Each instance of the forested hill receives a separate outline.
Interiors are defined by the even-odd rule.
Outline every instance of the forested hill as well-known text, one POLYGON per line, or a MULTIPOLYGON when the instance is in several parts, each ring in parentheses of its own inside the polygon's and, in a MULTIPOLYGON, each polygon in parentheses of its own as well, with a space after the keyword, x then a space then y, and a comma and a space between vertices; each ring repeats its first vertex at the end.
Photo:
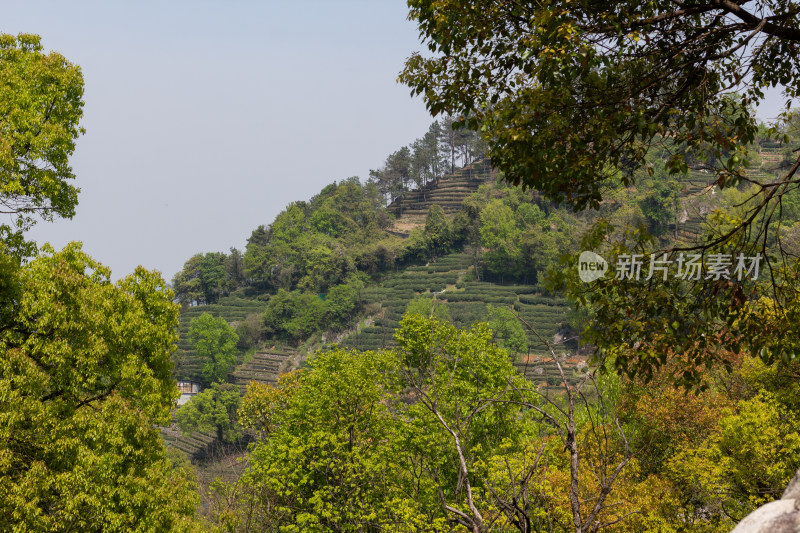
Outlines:
MULTIPOLYGON (((194 459, 211 510, 221 501, 213 486, 247 486, 253 479, 287 485, 279 472, 327 472, 338 459, 317 442, 326 442, 325 421, 333 421, 341 451, 352 447, 353 422, 339 422, 341 404, 349 406, 366 392, 372 404, 355 404, 354 415, 382 412, 387 396, 370 388, 395 387, 381 382, 387 358, 415 356, 417 336, 446 353, 457 357, 448 364, 464 373, 458 386, 493 399, 505 394, 512 378, 537 397, 562 400, 566 391, 581 391, 583 426, 587 436, 596 427, 613 428, 603 413, 628 412, 623 441, 587 440, 575 438, 587 455, 598 450, 618 460, 621 449, 641 450, 635 472, 619 483, 640 483, 630 494, 645 494, 669 480, 674 456, 689 473, 676 475, 675 487, 693 487, 695 472, 712 472, 717 480, 730 475, 699 459, 723 446, 716 436, 757 419, 753 433, 760 446, 785 446, 780 438, 762 442, 762 424, 794 438, 796 429, 769 395, 740 402, 741 416, 726 410, 749 383, 774 380, 757 367, 742 367, 738 378, 708 370, 708 379, 720 379, 731 399, 723 399, 719 388, 697 396, 677 390, 662 376, 650 382, 622 382, 616 375, 600 376, 586 398, 581 387, 595 374, 587 371, 590 348, 578 344, 585 318, 565 299, 545 273, 563 271, 562 254, 580 251, 580 238, 599 223, 611 245, 623 244, 629 233, 613 233, 612 226, 646 231, 660 247, 700 238, 715 230, 719 211, 735 217, 754 190, 745 184, 720 190, 688 155, 686 164, 695 168, 677 177, 667 172, 660 153, 651 154, 652 171, 637 175, 633 186, 612 186, 598 210, 576 213, 531 191, 506 185, 483 158, 441 175, 420 179, 395 153, 364 183, 353 177, 327 186, 308 200, 291 203, 269 226, 254 229, 243 252, 197 254, 172 281, 183 308, 174 372, 180 380, 199 381, 204 390, 175 412, 175 423, 160 430, 165 443, 194 459), (495 389, 486 388, 493 378, 483 365, 489 355, 506 369, 495 389), (696 446, 696 457, 673 452, 677 446, 696 446), (604 394, 616 407, 597 409, 594 402, 604 394), (542 338, 555 346, 555 358, 543 347, 542 338), (417 315, 432 316, 441 320, 428 322, 417 315), (243 475, 244 464, 258 465, 243 475), (476 321, 489 324, 468 330, 476 321)), ((357 451, 377 449, 387 454, 387 464, 398 465, 398 454, 432 453, 438 462, 453 441, 431 417, 411 442, 383 447, 387 438, 366 431, 357 451)), ((789 148, 760 138, 751 148, 746 175, 766 182, 789 161, 789 148)), ((563 441, 543 433, 564 410, 553 402, 553 418, 533 426, 533 435, 554 444, 546 470, 566 479, 563 441)), ((786 193, 782 203, 787 245, 800 247, 800 193, 786 193)), ((769 479, 769 492, 782 488, 796 469, 796 461, 779 458, 779 475, 769 479)), ((485 425, 478 425, 469 449, 478 458, 488 441, 485 425)), ((402 391, 395 391, 402 413, 426 412, 402 391)), ((546 447, 510 446, 530 459, 546 447)), ((444 372, 439 392, 449 395, 454 375, 444 372)), ((515 439, 526 432, 518 429, 498 431, 499 438, 515 439)), ((796 406, 796 385, 791 385, 781 397, 796 406)), ((413 425, 405 422, 393 434, 405 440, 413 425)), ((503 469, 518 468, 503 455, 503 469)), ((318 476, 323 487, 330 487, 327 476, 318 476)), ((453 487, 461 476, 451 470, 453 487)), ((285 496, 290 502, 302 488, 285 496)), ((725 362, 740 365, 732 354, 725 362)))
MULTIPOLYGON (((654 171, 638 176, 635 186, 612 189, 598 210, 576 214, 531 192, 503 184, 484 157, 449 173, 448 156, 481 154, 474 139, 460 139, 463 145, 425 144, 436 136, 430 134, 389 156, 381 169, 374 170, 366 184, 354 177, 330 184, 308 200, 291 203, 270 225, 254 229, 243 252, 195 254, 173 280, 174 291, 183 308, 175 372, 177 378, 203 381, 200 361, 188 332, 191 321, 206 312, 224 319, 236 329, 238 356, 226 379, 242 386, 250 379, 273 381, 279 369, 286 369, 302 360, 306 352, 334 342, 362 350, 390 347, 400 316, 410 308, 428 313, 432 310, 462 327, 477 321, 490 321, 498 343, 508 349, 533 379, 547 380, 549 371, 536 363, 544 350, 531 330, 520 325, 519 316, 546 338, 562 342, 571 363, 581 364, 576 334, 581 328, 580 319, 567 303, 542 286, 543 273, 557 265, 560 254, 578 251, 578 237, 601 217, 615 227, 643 228, 666 244, 701 234, 706 219, 715 209, 735 210, 747 193, 744 186, 718 191, 701 169, 691 170, 679 179, 667 173, 656 152, 652 157, 654 171), (429 155, 439 145, 438 164, 432 164, 429 155)), ((761 177, 779 169, 789 156, 786 148, 764 139, 752 146, 749 174, 761 177)), ((800 202, 794 193, 784 198, 784 220, 798 219, 800 202)), ((435 124, 431 129, 441 140, 441 127, 435 124)))

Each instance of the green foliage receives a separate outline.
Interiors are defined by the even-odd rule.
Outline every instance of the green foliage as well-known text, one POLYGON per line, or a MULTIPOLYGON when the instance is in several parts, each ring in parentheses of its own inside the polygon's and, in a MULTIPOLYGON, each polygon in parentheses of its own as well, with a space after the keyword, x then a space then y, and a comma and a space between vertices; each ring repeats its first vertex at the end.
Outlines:
POLYGON ((230 285, 227 278, 228 274, 226 266, 227 259, 224 253, 208 253, 206 254, 196 254, 185 263, 183 269, 174 276, 172 284, 177 298, 184 306, 216 303, 222 295, 227 294, 230 285))
MULTIPOLYGON (((438 421, 437 412, 445 422, 459 429, 474 485, 481 488, 481 506, 492 500, 480 480, 488 457, 506 447, 513 448, 522 432, 521 408, 512 404, 488 405, 470 417, 471 406, 501 393, 515 373, 504 351, 491 344, 491 332, 485 325, 461 332, 446 323, 409 314, 398 334, 399 352, 352 352, 336 349, 313 355, 304 369, 282 377, 276 387, 251 384, 240 411, 241 421, 261 435, 248 458, 250 466, 242 481, 257 495, 247 515, 255 528, 285 531, 356 531, 375 528, 396 531, 451 531, 444 505, 464 505, 463 482, 452 434, 438 421), (432 412, 420 397, 410 404, 405 392, 419 377, 438 400, 432 412), (428 366, 416 368, 413 362, 425 360, 428 366)), ((234 524, 238 518, 219 516, 221 524, 234 524)))
POLYGON ((648 230, 654 236, 659 236, 664 234, 667 230, 669 225, 674 219, 676 215, 676 207, 678 203, 677 190, 677 182, 673 179, 659 179, 652 180, 642 188, 648 192, 639 202, 639 205, 648 222, 648 230))
POLYGON ((477 324, 467 330, 459 330, 449 323, 409 313, 402 320, 396 338, 404 385, 411 389, 411 402, 401 412, 405 430, 398 436, 400 453, 409 455, 428 476, 418 490, 420 503, 445 505, 445 514, 452 516, 450 509, 457 508, 469 513, 471 503, 482 509, 484 516, 495 513, 496 493, 500 486, 489 487, 486 480, 488 463, 507 446, 512 447, 521 445, 531 428, 525 418, 516 387, 525 388, 524 382, 514 369, 505 351, 492 343, 492 332, 486 324, 477 324))
POLYGON ((276 295, 271 298, 264 313, 264 325, 267 333, 286 340, 299 341, 304 339, 322 327, 322 323, 325 313, 325 303, 317 294, 294 291, 290 292, 280 289, 276 295))
POLYGON ((397 486, 395 480, 403 471, 386 442, 395 434, 394 423, 386 401, 396 389, 391 370, 396 364, 391 354, 371 352, 362 353, 333 350, 310 357, 307 366, 295 379, 284 381, 280 390, 272 394, 258 393, 262 387, 253 387, 245 400, 249 412, 262 414, 242 418, 256 422, 252 427, 264 432, 267 437, 253 447, 245 481, 260 493, 260 501, 255 516, 263 529, 298 532, 353 531, 376 528, 410 532, 426 523, 416 513, 414 501, 397 486))
POLYGON ((250 283, 263 289, 305 289, 312 292, 322 293, 343 282, 355 272, 357 263, 365 262, 363 269, 372 273, 388 266, 394 261, 374 248, 387 238, 383 230, 381 200, 374 185, 361 185, 356 178, 329 185, 308 202, 295 202, 278 215, 271 226, 256 229, 249 240, 244 256, 244 268, 250 283), (371 246, 378 257, 364 258, 371 246))
MULTIPOLYGON (((798 458, 800 442, 796 409, 797 401, 796 362, 785 365, 766 365, 759 360, 727 354, 732 371, 709 371, 704 374, 704 390, 689 393, 674 386, 666 369, 658 372, 650 382, 622 380, 620 399, 632 446, 643 448, 638 458, 641 476, 662 487, 663 499, 673 501, 670 508, 661 508, 662 519, 677 531, 727 532, 743 517, 760 505, 778 498, 800 465, 798 458)), ((681 366, 675 360, 668 362, 669 366, 681 366)))
POLYGON ((429 318, 435 317, 439 320, 446 321, 450 321, 451 319, 447 303, 434 301, 432 294, 423 294, 409 301, 405 309, 405 314, 415 314, 429 318))
POLYGON ((176 421, 181 430, 186 433, 196 431, 214 433, 220 442, 234 442, 242 436, 241 427, 237 420, 237 411, 241 404, 241 397, 238 386, 230 384, 213 383, 210 387, 194 396, 176 412, 176 421))
POLYGON ((302 289, 324 292, 333 286, 344 281, 347 276, 355 271, 355 267, 351 258, 347 256, 342 245, 325 236, 317 234, 303 236, 296 244, 302 251, 300 272, 304 273, 298 281, 297 286, 302 289))
MULTIPOLYGON (((533 7, 505 5, 492 0, 477 2, 446 2, 438 0, 416 0, 410 3, 410 18, 416 21, 431 55, 412 54, 399 78, 417 94, 422 94, 433 115, 444 112, 461 116, 457 124, 482 134, 489 146, 490 158, 510 182, 535 187, 557 201, 567 200, 578 208, 599 206, 604 186, 613 181, 631 184, 633 171, 643 165, 647 149, 661 135, 670 134, 677 145, 684 145, 705 159, 722 159, 740 143, 751 142, 757 130, 749 105, 763 98, 762 86, 795 81, 799 71, 784 53, 797 37, 775 34, 775 28, 757 27, 758 16, 743 12, 744 27, 723 23, 728 7, 716 6, 698 14, 677 12, 670 2, 656 2, 622 11, 608 2, 576 7, 566 1, 533 7), (743 37, 753 30, 771 34, 769 67, 747 55, 731 53, 743 37), (692 62, 674 60, 686 50, 699 45, 701 51, 692 62), (728 96, 728 86, 741 87, 745 96, 738 99, 728 96), (710 30, 696 42, 690 37, 698 27, 710 30), (739 73, 753 67, 755 77, 745 82, 739 73), (707 118, 722 115, 730 117, 729 123, 707 118), (676 30, 686 37, 673 39, 676 30)), ((669 159, 674 171, 686 170, 682 152, 669 159)), ((729 182, 732 174, 718 167, 721 177, 729 182)))
POLYGON ((278 293, 270 298, 263 316, 263 322, 266 333, 272 335, 277 335, 286 330, 288 322, 292 319, 297 311, 296 306, 291 294, 287 291, 283 289, 279 289, 278 293))
POLYGON ((372 243, 366 244, 357 248, 354 254, 354 260, 358 270, 371 276, 375 276, 380 273, 393 270, 396 264, 398 259, 403 253, 403 243, 398 239, 385 239, 372 243))
POLYGON ((195 305, 207 305, 217 303, 222 296, 226 296, 232 291, 245 284, 244 264, 242 254, 235 248, 231 248, 229 256, 215 252, 204 254, 196 254, 185 263, 181 271, 173 277, 172 286, 178 300, 184 307, 195 305))
POLYGON ((687 492, 691 491, 695 500, 699 497, 713 505, 721 505, 729 516, 743 517, 757 507, 778 498, 800 465, 797 458, 800 451, 800 435, 797 431, 797 421, 795 416, 785 410, 765 392, 757 397, 737 404, 737 413, 731 413, 721 419, 718 427, 699 447, 683 449, 670 460, 665 471, 680 488, 687 492))
POLYGON ((50 221, 57 217, 71 218, 74 214, 79 189, 68 182, 74 178, 68 159, 75 149, 75 141, 84 130, 78 126, 83 110, 83 77, 79 67, 70 63, 58 53, 44 54, 39 36, 28 34, 13 35, 0 34, 0 130, 2 134, 0 145, 0 211, 10 214, 11 224, 0 224, 0 237, 13 253, 19 256, 29 255, 33 245, 25 242, 21 234, 35 223, 34 215, 50 221))
MULTIPOLYGON (((701 368, 719 363, 719 348, 748 351, 769 361, 794 359, 800 351, 800 336, 796 327, 798 262, 780 238, 796 243, 797 234, 780 227, 783 200, 791 213, 797 154, 767 170, 776 177, 759 178, 759 169, 748 169, 751 150, 778 138, 794 146, 787 134, 797 118, 787 112, 775 128, 758 128, 753 106, 764 98, 763 87, 789 82, 787 103, 795 94, 800 71, 784 52, 797 45, 798 34, 757 24, 764 2, 736 9, 718 4, 696 13, 676 10, 671 2, 658 1, 622 9, 607 2, 576 6, 566 0, 529 7, 487 0, 478 2, 415 0, 410 3, 410 18, 416 21, 431 54, 412 54, 399 78, 424 98, 432 113, 458 114, 460 127, 480 132, 488 144, 492 162, 508 182, 535 189, 552 201, 578 210, 595 209, 602 214, 585 213, 586 221, 600 224, 583 242, 582 250, 596 250, 614 263, 629 254, 642 254, 646 261, 666 250, 673 265, 686 253, 701 253, 705 265, 701 279, 678 282, 658 278, 640 282, 607 278, 586 286, 574 279, 575 256, 554 273, 553 290, 565 290, 591 318, 584 339, 596 347, 598 360, 613 361, 619 371, 650 375, 674 352, 687 363, 676 378, 686 385, 698 382, 701 368), (737 186, 745 179, 757 186, 759 192, 744 207, 744 215, 717 210, 702 225, 695 220, 681 228, 683 214, 717 208, 713 200, 676 203, 678 182, 699 193, 737 186), (772 258, 769 283, 728 283, 706 276, 710 255, 772 258), (770 42, 756 55, 742 52, 762 38, 770 42), (652 238, 666 235, 672 221, 679 244, 652 238), (690 49, 698 52, 689 63, 678 59, 690 49), (728 15, 744 21, 742 25, 727 25, 728 15), (744 79, 740 73, 752 69, 754 76, 744 79), (626 229, 614 235, 612 225, 626 229)), ((541 227, 522 230, 524 247, 518 243, 519 224, 510 224, 512 205, 485 196, 481 236, 490 270, 509 276, 528 272, 537 247, 558 253, 571 252, 577 240, 546 239, 541 227)), ((774 7, 776 17, 794 18, 794 3, 774 7)))
POLYGON ((305 292, 293 292, 293 302, 294 309, 292 317, 285 325, 285 331, 289 338, 297 341, 305 339, 315 332, 321 329, 325 314, 325 302, 316 294, 305 292))
POLYGON ((255 347, 261 338, 263 333, 263 317, 261 313, 251 313, 242 321, 236 326, 236 333, 239 339, 237 346, 238 349, 245 351, 255 347))
POLYGON ((528 349, 528 342, 526 334, 521 322, 510 309, 503 307, 495 307, 488 304, 489 322, 489 326, 495 334, 495 338, 499 344, 513 353, 526 353, 528 349))
POLYGON ((364 282, 360 279, 355 277, 347 283, 335 286, 328 293, 325 300, 325 323, 328 328, 336 330, 345 328, 351 321, 360 309, 361 303, 360 291, 364 288, 364 282))
POLYGON ((266 333, 281 339, 298 342, 307 338, 315 332, 327 330, 338 330, 346 327, 361 308, 360 290, 364 287, 364 280, 358 276, 353 276, 347 282, 334 286, 327 295, 319 295, 315 293, 296 291, 289 292, 281 289, 269 301, 263 316, 263 322, 266 333))
POLYGON ((490 269, 499 274, 508 274, 513 276, 518 273, 521 256, 519 245, 521 230, 516 224, 514 214, 510 207, 504 204, 501 200, 497 199, 490 202, 481 212, 481 221, 480 232, 481 242, 488 250, 484 253, 484 257, 488 262, 490 269))
POLYGON ((426 217, 425 226, 425 236, 431 253, 434 259, 448 248, 452 241, 452 234, 450 225, 442 208, 434 203, 429 209, 426 217))
MULTIPOLYGON (((650 235, 640 230, 627 233, 623 240, 608 239, 613 230, 602 220, 583 242, 584 250, 598 249, 612 266, 633 254, 639 254, 643 265, 641 278, 608 275, 590 284, 578 280, 575 256, 563 258, 571 267, 553 273, 551 289, 566 289, 567 294, 576 301, 580 309, 591 311, 592 318, 587 324, 583 338, 597 347, 598 355, 622 372, 650 376, 672 356, 685 364, 682 368, 671 367, 676 382, 689 387, 700 383, 703 371, 719 364, 729 366, 723 357, 726 349, 758 355, 765 361, 790 360, 800 351, 800 333, 794 325, 800 312, 795 273, 799 264, 794 260, 771 266, 774 283, 744 275, 739 280, 734 270, 739 257, 751 257, 734 242, 708 247, 702 257, 698 254, 700 269, 697 280, 684 279, 677 275, 679 260, 687 261, 689 253, 681 252, 666 256, 667 262, 672 261, 672 273, 664 279, 659 271, 651 280, 646 280, 651 260, 660 261, 666 259, 650 235), (729 279, 715 279, 709 272, 712 259, 725 255, 732 259, 729 279), (778 283, 787 291, 776 294, 773 290, 778 283)), ((741 219, 719 211, 711 216, 708 239, 735 226, 741 219)), ((761 266, 765 268, 766 257, 762 255, 761 266)))
POLYGON ((46 246, 44 253, 19 270, 7 270, 3 283, 12 285, 15 299, 2 301, 0 337, 0 419, 0 531, 62 531, 69 528, 82 531, 184 531, 198 499, 188 472, 174 469, 166 457, 164 446, 154 425, 166 422, 177 395, 170 359, 176 338, 179 311, 159 274, 139 268, 132 274, 112 284, 109 270, 83 253, 78 244, 71 244, 59 253, 46 246))
POLYGON ((238 334, 223 318, 215 318, 209 313, 204 313, 190 322, 188 333, 189 340, 197 356, 201 360, 203 381, 206 386, 216 382, 225 382, 228 375, 233 369, 237 353, 238 334))
POLYGON ((576 246, 574 235, 583 224, 577 217, 550 203, 544 202, 521 190, 500 185, 482 185, 478 192, 465 199, 461 216, 455 219, 459 226, 458 231, 475 250, 484 249, 479 261, 476 253, 475 264, 484 268, 490 279, 530 281, 536 281, 550 268, 556 265, 560 255, 576 246))

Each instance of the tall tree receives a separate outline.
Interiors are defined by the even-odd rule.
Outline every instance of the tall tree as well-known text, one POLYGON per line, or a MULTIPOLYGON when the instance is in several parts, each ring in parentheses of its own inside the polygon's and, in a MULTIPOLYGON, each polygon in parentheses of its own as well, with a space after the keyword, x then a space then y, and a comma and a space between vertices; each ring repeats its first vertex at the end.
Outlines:
POLYGON ((480 242, 487 249, 483 256, 489 263, 491 269, 498 274, 516 276, 519 272, 521 256, 520 243, 521 229, 516 223, 513 211, 499 199, 491 201, 481 212, 480 242))
POLYGON ((243 402, 242 420, 263 437, 253 446, 244 480, 258 491, 257 512, 252 514, 259 530, 323 532, 332 531, 394 531, 412 533, 429 525, 429 521, 418 515, 413 500, 395 480, 406 474, 386 442, 397 434, 389 403, 397 386, 393 371, 394 358, 391 353, 355 352, 334 349, 311 356, 305 369, 278 380, 278 389, 252 383, 243 402))
POLYGON ((445 173, 446 166, 446 162, 440 151, 439 142, 442 135, 442 127, 437 119, 430 126, 428 130, 422 139, 428 157, 431 179, 437 179, 445 173))
POLYGON ((258 286, 265 286, 268 277, 269 269, 268 247, 271 234, 271 226, 260 225, 252 231, 251 236, 248 238, 243 260, 244 264, 245 273, 248 283, 258 286))
POLYGON ((116 531, 184 531, 198 501, 193 483, 187 473, 173 470, 155 425, 167 421, 177 396, 170 355, 177 340, 178 309, 159 274, 139 268, 132 274, 113 284, 109 270, 83 253, 79 245, 72 243, 59 253, 49 249, 4 280, 11 283, 14 299, 2 302, 4 313, 0 327, 0 451, 0 531, 116 531))
POLYGON ((599 207, 610 185, 630 185, 656 169, 648 157, 657 147, 667 173, 686 174, 691 166, 708 171, 708 188, 734 186, 745 180, 755 184, 760 193, 749 202, 744 218, 717 213, 701 239, 664 248, 641 231, 628 238, 608 239, 611 229, 603 220, 585 241, 586 248, 606 246, 613 262, 636 253, 681 265, 687 252, 700 256, 702 279, 676 281, 651 278, 648 283, 635 283, 631 277, 598 280, 588 288, 562 271, 561 285, 596 313, 586 333, 600 355, 612 353, 619 370, 651 373, 673 346, 690 355, 685 380, 697 380, 699 366, 720 363, 718 345, 760 354, 765 360, 792 359, 800 352, 800 331, 794 328, 800 308, 797 253, 781 245, 781 200, 800 186, 798 154, 776 179, 747 175, 748 147, 758 132, 753 107, 764 98, 764 87, 783 85, 788 104, 800 94, 800 68, 796 52, 800 47, 800 5, 793 1, 744 3, 717 1, 679 4, 669 1, 576 3, 566 0, 537 4, 491 0, 470 1, 410 0, 410 18, 416 21, 430 54, 412 54, 399 78, 417 94, 422 94, 431 113, 457 116, 460 124, 483 135, 493 164, 511 183, 534 187, 551 199, 579 209, 599 207), (709 257, 781 257, 766 269, 769 284, 725 283, 714 275, 709 257))
POLYGON ((437 204, 432 204, 428 210, 426 217, 424 230, 429 249, 434 261, 440 254, 445 252, 452 243, 452 233, 451 228, 443 209, 437 204))
POLYGON ((444 153, 446 159, 449 159, 450 162, 448 170, 451 173, 455 172, 456 151, 458 142, 457 141, 457 133, 455 129, 456 123, 456 119, 451 115, 447 115, 442 120, 442 126, 440 132, 440 143, 441 149, 444 153))
POLYGON ((398 184, 401 192, 408 189, 410 178, 411 153, 408 147, 403 147, 387 157, 385 167, 387 172, 391 173, 398 184))
POLYGON ((233 328, 222 317, 214 318, 212 314, 206 312, 195 318, 189 323, 188 338, 202 366, 201 370, 204 382, 207 386, 215 382, 224 382, 234 366, 237 352, 236 346, 238 342, 238 336, 233 328))
POLYGON ((34 224, 37 216, 45 220, 52 220, 57 217, 71 218, 74 214, 79 189, 69 183, 74 177, 68 159, 74 150, 77 137, 84 131, 79 125, 83 109, 83 77, 79 67, 70 63, 58 53, 44 54, 39 36, 27 34, 13 35, 0 34, 0 130, 2 137, 0 144, 0 214, 10 215, 11 224, 0 224, 0 237, 20 254, 31 251, 31 244, 25 245, 22 233, 34 224))
POLYGON ((201 431, 206 432, 213 432, 219 442, 234 442, 242 436, 241 427, 238 422, 236 414, 241 402, 241 397, 238 385, 214 383, 210 387, 194 396, 176 412, 176 422, 183 432, 201 431))
POLYGON ((422 138, 416 140, 411 146, 411 168, 412 178, 418 187, 423 187, 428 183, 440 177, 444 173, 446 165, 444 157, 440 150, 440 141, 443 135, 441 126, 438 121, 434 121, 430 126, 428 130, 422 138))
POLYGON ((230 286, 230 282, 228 273, 229 261, 225 254, 217 252, 212 252, 205 254, 197 254, 191 257, 184 265, 183 269, 173 277, 173 286, 177 298, 184 306, 194 304, 199 305, 216 303, 221 296, 227 293, 230 286))
POLYGON ((233 290, 244 285, 246 277, 243 256, 241 252, 236 247, 230 248, 230 253, 225 260, 225 264, 227 276, 227 290, 233 290))

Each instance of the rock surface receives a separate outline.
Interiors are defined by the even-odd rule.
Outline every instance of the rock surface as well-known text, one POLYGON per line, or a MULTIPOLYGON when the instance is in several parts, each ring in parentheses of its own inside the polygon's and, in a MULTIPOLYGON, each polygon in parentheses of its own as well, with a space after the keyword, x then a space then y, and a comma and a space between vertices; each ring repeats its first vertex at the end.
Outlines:
POLYGON ((746 517, 733 529, 731 533, 800 533, 800 471, 799 469, 784 492, 781 499, 766 504, 754 511, 746 517))

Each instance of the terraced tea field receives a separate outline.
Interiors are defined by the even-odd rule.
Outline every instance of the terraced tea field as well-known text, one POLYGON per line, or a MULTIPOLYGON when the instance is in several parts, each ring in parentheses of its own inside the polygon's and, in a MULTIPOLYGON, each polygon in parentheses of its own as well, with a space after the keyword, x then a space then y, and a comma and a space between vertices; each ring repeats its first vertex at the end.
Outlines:
MULTIPOLYGON (((446 306, 453 323, 460 328, 466 328, 475 322, 488 320, 487 304, 510 307, 545 339, 558 345, 560 350, 574 352, 577 348, 577 341, 573 339, 563 343, 560 333, 564 331, 570 306, 565 300, 544 294, 535 285, 508 285, 477 281, 463 281, 471 262, 471 256, 466 253, 453 253, 425 266, 412 267, 393 275, 382 283, 368 286, 361 292, 364 302, 379 308, 372 324, 343 339, 341 345, 361 350, 378 350, 394 346, 393 334, 409 302, 420 294, 432 293, 437 304, 446 306)), ((529 354, 514 354, 515 361, 530 357, 538 357, 543 362, 535 365, 547 367, 548 352, 534 332, 528 330, 529 354)), ((545 384, 552 373, 549 369, 547 373, 524 372, 532 381, 545 384)), ((568 360, 565 364, 571 373, 576 362, 568 360)))
POLYGON ((294 354, 292 350, 273 348, 272 349, 261 351, 254 354, 250 360, 238 366, 232 373, 232 382, 240 387, 241 394, 244 395, 248 384, 253 381, 263 384, 274 385, 280 373, 287 370, 287 362, 294 354))
POLYGON ((188 331, 191 320, 206 312, 210 313, 215 317, 222 317, 230 324, 234 326, 252 313, 262 314, 266 306, 266 302, 232 297, 222 298, 215 304, 191 307, 185 310, 180 317, 178 349, 174 357, 174 363, 173 373, 176 379, 182 380, 199 381, 201 376, 200 367, 195 357, 194 351, 188 339, 188 331))
POLYGON ((165 427, 159 428, 160 433, 167 447, 177 449, 185 454, 189 457, 193 457, 207 449, 215 440, 215 436, 206 433, 194 432, 185 434, 173 424, 169 427, 165 427))
POLYGON ((447 213, 453 214, 459 210, 465 197, 476 191, 481 184, 492 181, 496 178, 496 174, 492 169, 488 158, 471 164, 457 170, 452 174, 441 177, 438 181, 432 182, 421 188, 411 191, 407 191, 404 196, 388 207, 389 212, 398 217, 411 218, 424 217, 431 205, 437 204, 447 213))
MULTIPOLYGON (((696 240, 702 232, 706 217, 718 205, 713 201, 714 195, 719 190, 711 187, 713 174, 698 170, 691 170, 686 174, 678 177, 681 188, 681 220, 678 224, 678 235, 683 239, 696 240)), ((755 166, 746 170, 747 178, 764 181, 775 179, 780 171, 780 165, 784 158, 782 145, 775 143, 765 143, 758 155, 760 162, 755 166)), ((675 222, 670 224, 670 231, 675 232, 675 222)), ((748 187, 748 183, 742 183, 742 187, 748 187)))

